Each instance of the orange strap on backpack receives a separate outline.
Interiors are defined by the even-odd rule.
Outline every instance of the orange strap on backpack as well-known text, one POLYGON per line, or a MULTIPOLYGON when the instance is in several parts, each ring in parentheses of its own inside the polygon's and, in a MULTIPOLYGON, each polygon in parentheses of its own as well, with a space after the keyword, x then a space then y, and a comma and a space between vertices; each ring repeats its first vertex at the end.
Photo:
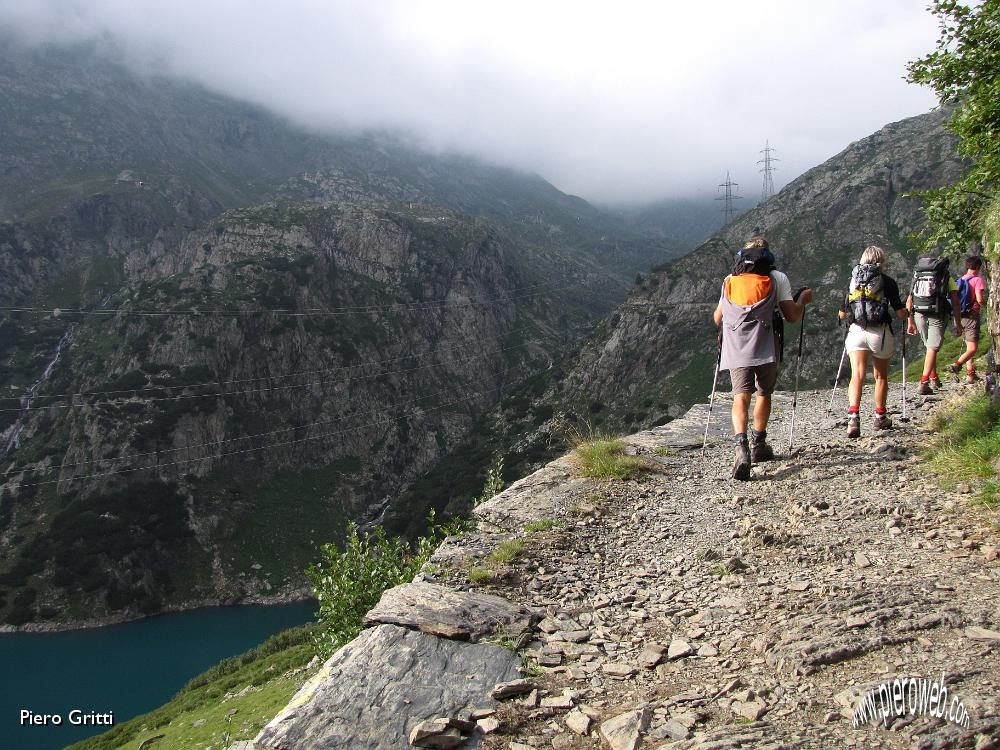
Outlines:
POLYGON ((725 297, 734 304, 744 306, 749 306, 761 301, 770 295, 772 287, 772 277, 748 273, 728 277, 725 282, 725 297))

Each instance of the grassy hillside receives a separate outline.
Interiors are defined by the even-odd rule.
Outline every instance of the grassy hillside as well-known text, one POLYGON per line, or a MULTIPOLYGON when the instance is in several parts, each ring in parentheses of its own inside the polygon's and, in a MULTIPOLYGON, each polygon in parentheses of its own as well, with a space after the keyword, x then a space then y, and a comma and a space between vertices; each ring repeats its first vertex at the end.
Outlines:
POLYGON ((143 740, 162 735, 155 745, 157 750, 191 750, 195 748, 224 748, 237 741, 252 739, 269 720, 273 718, 311 674, 307 666, 315 653, 312 638, 316 626, 308 625, 283 631, 247 653, 226 660, 190 681, 171 701, 152 711, 117 726, 113 730, 70 746, 74 750, 113 750, 137 747, 143 740))
MULTIPOLYGON (((951 382, 954 378, 948 370, 948 365, 954 362, 965 349, 965 343, 952 334, 946 334, 944 343, 938 353, 937 364, 938 374, 944 384, 951 382)), ((918 336, 908 336, 907 341, 907 383, 918 384, 922 373, 925 348, 918 336)), ((984 326, 975 361, 977 373, 982 374, 985 370, 985 358, 992 345, 984 326)), ((893 382, 902 382, 902 376, 899 345, 897 337, 897 351, 889 379, 893 382)), ((964 380, 965 374, 964 367, 960 377, 964 380)))

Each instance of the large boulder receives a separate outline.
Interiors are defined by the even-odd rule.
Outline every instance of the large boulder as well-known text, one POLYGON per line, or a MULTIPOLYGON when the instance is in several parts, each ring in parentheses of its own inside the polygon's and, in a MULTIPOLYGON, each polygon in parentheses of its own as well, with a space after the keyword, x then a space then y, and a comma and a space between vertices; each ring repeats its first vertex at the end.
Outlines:
POLYGON ((459 591, 433 583, 415 582, 396 586, 384 592, 379 602, 365 617, 365 626, 393 624, 452 639, 475 640, 520 622, 526 628, 532 616, 528 610, 501 597, 483 593, 459 591))
MULTIPOLYGON (((513 652, 488 644, 476 644, 441 638, 393 625, 381 625, 369 629, 334 654, 311 681, 304 685, 285 708, 255 739, 256 747, 280 750, 325 750, 359 748, 370 750, 398 750, 409 746, 408 740, 411 729, 428 718, 453 716, 466 709, 494 705, 489 692, 498 683, 518 678, 519 659, 513 652)), ((479 739, 474 735, 464 747, 475 747, 479 739)))

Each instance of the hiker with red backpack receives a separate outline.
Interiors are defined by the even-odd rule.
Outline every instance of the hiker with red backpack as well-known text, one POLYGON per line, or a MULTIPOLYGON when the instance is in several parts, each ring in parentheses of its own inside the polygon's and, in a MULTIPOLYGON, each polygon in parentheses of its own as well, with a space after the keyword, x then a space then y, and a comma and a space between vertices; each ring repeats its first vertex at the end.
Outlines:
POLYGON ((850 285, 838 315, 849 324, 844 350, 850 355, 852 374, 848 394, 848 439, 860 437, 860 404, 869 358, 872 362, 875 379, 875 408, 874 429, 879 430, 891 428, 892 424, 886 413, 888 390, 888 368, 894 348, 893 316, 904 321, 908 316, 906 306, 902 303, 897 282, 883 272, 886 258, 883 248, 874 245, 866 248, 852 272, 850 285))
POLYGON ((981 309, 985 301, 985 283, 980 274, 982 259, 977 256, 969 256, 964 260, 966 273, 956 281, 961 317, 962 336, 966 345, 966 350, 949 368, 950 372, 957 376, 964 363, 967 368, 966 384, 973 384, 976 379, 974 360, 978 347, 980 332, 981 309))
POLYGON ((919 257, 914 271, 910 294, 905 305, 912 314, 907 330, 908 335, 920 334, 926 349, 923 371, 918 392, 922 395, 933 395, 932 385, 937 389, 941 389, 941 382, 936 371, 936 360, 938 351, 943 344, 945 321, 950 311, 954 316, 956 336, 962 339, 962 323, 957 284, 948 271, 948 258, 933 256, 919 257))
POLYGON ((774 451, 766 441, 766 431, 771 409, 771 397, 777 382, 779 351, 776 317, 778 309, 787 321, 795 323, 802 318, 805 307, 812 299, 812 291, 806 287, 793 297, 788 276, 774 269, 775 259, 765 238, 756 236, 751 238, 737 254, 733 273, 726 277, 718 305, 713 314, 714 323, 721 328, 721 348, 719 368, 730 372, 733 396, 731 416, 736 443, 735 458, 732 473, 733 479, 750 480, 752 464, 774 459, 774 451), (749 406, 755 389, 756 395, 750 439, 747 434, 749 406))

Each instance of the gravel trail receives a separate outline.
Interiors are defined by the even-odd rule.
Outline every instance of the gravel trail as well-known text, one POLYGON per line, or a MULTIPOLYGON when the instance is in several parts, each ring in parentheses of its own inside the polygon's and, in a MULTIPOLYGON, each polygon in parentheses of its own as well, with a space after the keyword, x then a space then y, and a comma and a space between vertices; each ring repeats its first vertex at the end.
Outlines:
POLYGON ((492 593, 533 609, 540 620, 517 643, 538 690, 504 702, 483 748, 657 748, 719 750, 727 748, 1000 748, 1000 571, 996 512, 973 504, 966 483, 946 491, 921 468, 919 451, 928 438, 922 427, 943 396, 923 398, 910 391, 909 423, 900 422, 898 385, 890 393, 895 429, 873 435, 870 385, 859 440, 848 441, 840 396, 835 417, 827 414, 829 391, 799 393, 794 454, 786 454, 791 394, 776 394, 770 435, 779 460, 755 467, 749 483, 729 479, 732 445, 727 438, 729 402, 724 394, 716 403, 712 444, 703 459, 698 448, 705 407, 667 426, 626 438, 633 451, 655 463, 655 471, 637 481, 578 479, 571 458, 560 459, 477 509, 481 529, 445 543, 424 578, 456 588, 492 593), (967 729, 941 718, 908 714, 854 728, 851 717, 861 694, 894 677, 942 679, 953 696, 958 696, 970 715, 967 729), (515 560, 502 564, 484 558, 503 540, 513 536, 526 542, 515 560), (491 580, 470 584, 469 570, 492 570, 491 580))

